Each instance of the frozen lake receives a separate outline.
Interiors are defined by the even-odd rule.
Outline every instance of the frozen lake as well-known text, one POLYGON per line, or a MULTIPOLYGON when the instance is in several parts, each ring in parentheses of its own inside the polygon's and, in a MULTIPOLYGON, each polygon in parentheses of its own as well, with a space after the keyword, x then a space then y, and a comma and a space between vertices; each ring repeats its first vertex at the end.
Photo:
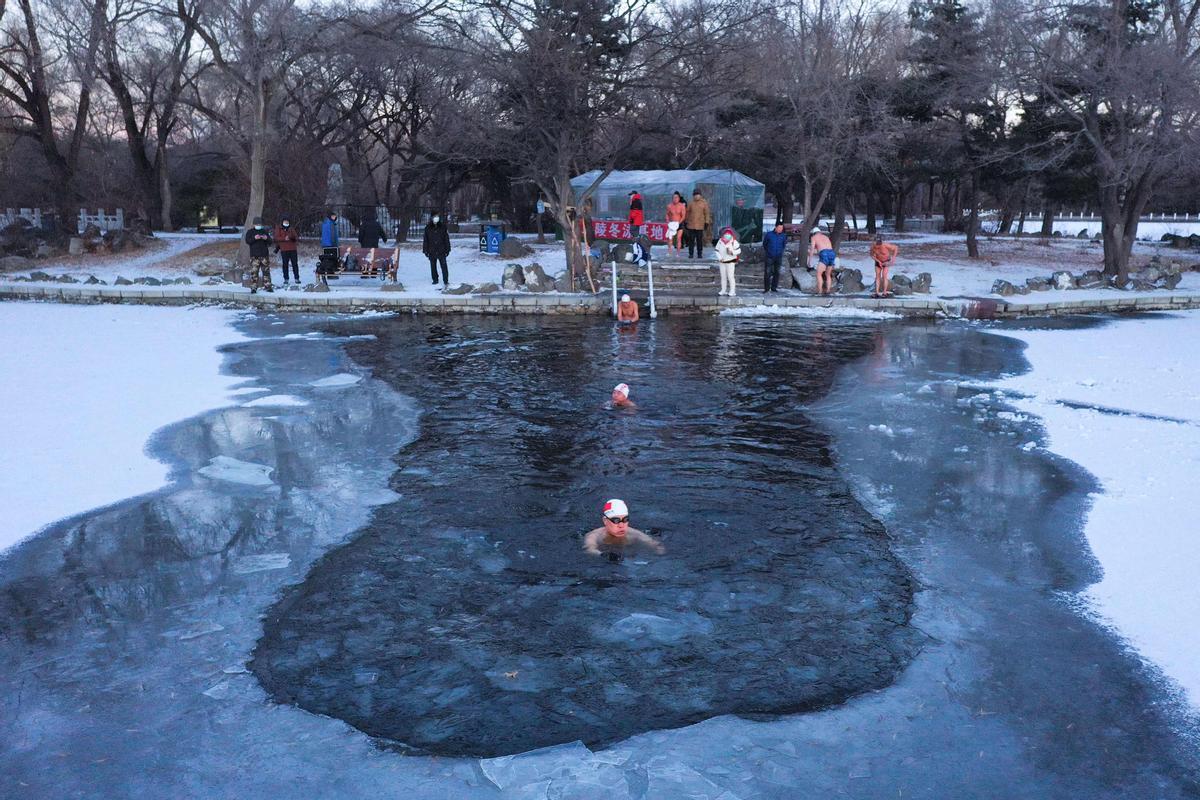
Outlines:
POLYGON ((978 386, 1024 369, 1020 343, 972 325, 860 320, 663 319, 623 335, 599 320, 258 317, 238 323, 244 340, 225 346, 226 369, 252 390, 236 404, 162 429, 151 448, 171 465, 172 483, 159 491, 51 526, 0 559, 0 770, 13 797, 317 797, 707 798, 858 797, 1194 798, 1200 795, 1194 721, 1168 700, 1157 675, 1070 600, 1100 574, 1081 531, 1093 478, 1040 447, 1038 423, 978 386), (635 524, 665 541, 665 555, 589 561, 577 543, 610 495, 628 499, 635 524), (618 380, 632 384, 636 413, 607 409, 607 393, 618 380))

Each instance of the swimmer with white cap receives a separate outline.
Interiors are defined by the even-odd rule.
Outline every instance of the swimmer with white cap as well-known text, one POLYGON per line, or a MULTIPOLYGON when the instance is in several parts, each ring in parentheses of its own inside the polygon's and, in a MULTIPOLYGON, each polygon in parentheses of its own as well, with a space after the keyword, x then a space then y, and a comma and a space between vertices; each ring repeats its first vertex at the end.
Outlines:
POLYGON ((635 323, 639 321, 640 316, 638 304, 633 302, 628 294, 623 294, 617 308, 617 323, 635 323))
POLYGON ((621 499, 610 499, 605 504, 602 511, 603 527, 592 530, 584 536, 583 545, 585 551, 593 556, 608 553, 615 554, 630 545, 645 546, 660 554, 665 553, 665 547, 656 539, 641 531, 629 526, 629 513, 627 505, 621 499))
POLYGON ((612 406, 615 408, 636 408, 636 406, 630 399, 630 387, 625 383, 621 383, 614 387, 611 397, 612 406))

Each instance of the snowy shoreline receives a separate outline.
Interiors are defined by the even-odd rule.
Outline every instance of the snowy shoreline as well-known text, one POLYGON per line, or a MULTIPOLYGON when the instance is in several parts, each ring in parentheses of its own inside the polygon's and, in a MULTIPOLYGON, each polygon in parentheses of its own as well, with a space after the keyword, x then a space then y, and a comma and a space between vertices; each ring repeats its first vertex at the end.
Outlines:
POLYGON ((1195 539, 1195 512, 1190 503, 1200 466, 1200 380, 1189 351, 1178 344, 1200 338, 1200 312, 1146 315, 1073 331, 1033 330, 993 332, 1025 343, 1030 372, 998 381, 995 388, 1021 395, 1012 405, 1043 420, 1047 449, 1078 464, 1096 477, 1103 491, 1095 495, 1083 531, 1104 572, 1101 580, 1079 595, 1087 610, 1176 685, 1193 709, 1200 708, 1200 636, 1194 623, 1200 612, 1200 594, 1195 587, 1200 568, 1200 546, 1195 539))

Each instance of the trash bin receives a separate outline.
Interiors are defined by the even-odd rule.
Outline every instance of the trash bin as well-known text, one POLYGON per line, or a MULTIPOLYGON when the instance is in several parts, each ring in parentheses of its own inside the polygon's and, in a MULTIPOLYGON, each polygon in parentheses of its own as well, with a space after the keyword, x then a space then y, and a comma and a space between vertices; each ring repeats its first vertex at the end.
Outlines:
POLYGON ((499 254, 501 242, 507 237, 503 226, 496 224, 489 224, 482 227, 480 238, 480 252, 485 252, 491 254, 499 254))

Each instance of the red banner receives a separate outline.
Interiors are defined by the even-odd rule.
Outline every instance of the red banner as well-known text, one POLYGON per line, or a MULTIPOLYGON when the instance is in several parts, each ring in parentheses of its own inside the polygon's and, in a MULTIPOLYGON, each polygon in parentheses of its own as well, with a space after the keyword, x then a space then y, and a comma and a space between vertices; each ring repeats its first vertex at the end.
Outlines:
MULTIPOLYGON (((593 219, 592 224, 592 238, 610 240, 632 240, 632 235, 630 222, 621 220, 601 220, 593 219)), ((648 237, 652 242, 664 243, 668 241, 668 225, 664 222, 650 222, 641 226, 641 234, 648 237)))

